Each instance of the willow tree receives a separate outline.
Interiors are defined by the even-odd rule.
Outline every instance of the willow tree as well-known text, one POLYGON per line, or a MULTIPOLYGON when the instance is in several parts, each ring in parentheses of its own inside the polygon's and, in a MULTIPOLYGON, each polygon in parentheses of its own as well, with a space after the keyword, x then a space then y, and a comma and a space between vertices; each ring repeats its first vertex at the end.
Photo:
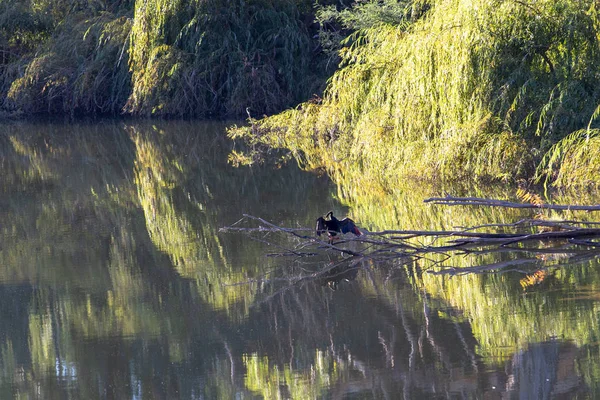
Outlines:
POLYGON ((5 110, 13 111, 17 110, 28 113, 60 113, 77 114, 116 113, 120 111, 128 97, 130 77, 127 60, 127 40, 131 27, 129 15, 131 8, 127 0, 78 0, 74 1, 26 0, 2 0, 0 5, 0 105, 5 110))
POLYGON ((278 115, 252 123, 252 127, 232 130, 232 136, 248 136, 252 142, 291 149, 307 168, 324 167, 337 174, 348 174, 387 185, 405 177, 428 179, 438 177, 511 179, 532 174, 552 145, 573 132, 587 127, 600 99, 597 65, 600 60, 597 32, 598 14, 594 1, 433 0, 425 16, 411 25, 384 23, 359 31, 349 38, 341 52, 342 66, 330 80, 324 97, 278 115))
POLYGON ((128 112, 145 115, 190 115, 194 116, 223 115, 245 115, 247 109, 253 113, 272 113, 298 102, 316 87, 309 66, 315 54, 307 25, 303 20, 302 5, 305 1, 281 0, 247 0, 243 1, 209 0, 136 0, 135 16, 131 40, 131 69, 133 73, 133 91, 127 106, 128 112))

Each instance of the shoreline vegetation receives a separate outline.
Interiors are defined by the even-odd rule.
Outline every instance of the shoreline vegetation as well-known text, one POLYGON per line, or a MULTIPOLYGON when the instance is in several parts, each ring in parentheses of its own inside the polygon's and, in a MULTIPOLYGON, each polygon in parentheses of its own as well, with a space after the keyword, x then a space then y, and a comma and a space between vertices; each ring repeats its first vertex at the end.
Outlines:
MULTIPOLYGON (((599 92, 597 63, 600 53, 598 43, 598 13, 593 2, 547 1, 530 2, 477 0, 467 1, 432 1, 427 15, 411 24, 383 24, 355 33, 355 39, 342 53, 342 63, 329 82, 323 98, 265 119, 253 121, 252 126, 230 129, 230 136, 247 138, 254 146, 280 147, 289 149, 307 169, 323 168, 344 180, 347 174, 367 182, 379 182, 380 187, 389 187, 406 178, 421 180, 506 180, 529 179, 562 187, 593 186, 600 171, 598 158, 599 140, 596 118, 599 92)), ((237 160, 243 162, 257 157, 251 153, 246 159, 238 155, 237 160)))
POLYGON ((230 127, 229 136, 249 143, 249 152, 230 154, 231 162, 255 163, 265 150, 279 148, 294 156, 305 170, 326 170, 339 185, 349 181, 365 190, 395 187, 402 180, 460 180, 516 182, 521 179, 566 188, 595 187, 600 171, 600 78, 600 15, 593 0, 429 0, 425 1, 367 0, 353 3, 331 0, 102 0, 96 1, 0 0, 0 111, 2 115, 67 114, 73 117, 91 115, 117 115, 208 118, 249 116, 249 125, 230 127))
MULTIPOLYGON (((313 0, 48 0, 0 0, 0 110, 20 114, 111 115, 208 118, 245 117, 247 108, 258 114, 272 114, 297 104, 314 93, 322 91, 327 76, 333 72, 334 64, 327 68, 318 39, 318 25, 314 21, 313 0)), ((332 0, 321 0, 326 5, 332 0)))

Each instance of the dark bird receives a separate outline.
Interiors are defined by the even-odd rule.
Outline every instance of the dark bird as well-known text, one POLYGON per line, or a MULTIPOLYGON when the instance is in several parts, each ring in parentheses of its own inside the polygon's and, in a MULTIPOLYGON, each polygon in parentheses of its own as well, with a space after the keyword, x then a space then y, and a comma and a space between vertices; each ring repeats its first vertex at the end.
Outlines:
POLYGON ((329 211, 325 217, 321 217, 317 218, 316 223, 316 233, 319 237, 323 233, 328 233, 329 243, 332 244, 334 239, 337 235, 338 232, 344 234, 350 232, 358 236, 362 235, 358 229, 353 220, 349 218, 345 218, 341 220, 339 220, 333 215, 333 211, 329 211))

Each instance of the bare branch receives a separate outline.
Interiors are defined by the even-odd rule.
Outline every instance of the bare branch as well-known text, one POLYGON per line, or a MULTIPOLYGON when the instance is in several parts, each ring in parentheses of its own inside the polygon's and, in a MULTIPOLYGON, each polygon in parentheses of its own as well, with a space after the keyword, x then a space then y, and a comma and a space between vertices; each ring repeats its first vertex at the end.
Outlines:
POLYGON ((542 204, 536 205, 528 203, 518 203, 500 200, 469 197, 457 197, 447 196, 445 197, 435 197, 424 200, 425 203, 429 203, 443 205, 468 205, 491 206, 513 208, 522 208, 545 209, 557 210, 574 211, 578 210, 587 211, 600 211, 600 205, 562 205, 542 204))
MULTIPOLYGON (((247 234, 251 239, 279 248, 282 252, 266 254, 272 257, 293 257, 297 259, 324 254, 342 254, 351 255, 342 261, 359 262, 365 260, 377 262, 399 262, 404 266, 419 260, 428 260, 429 267, 436 266, 435 270, 428 268, 429 273, 439 274, 496 273, 511 271, 517 271, 516 266, 527 265, 537 268, 540 264, 548 266, 554 259, 568 257, 571 261, 592 259, 600 256, 600 228, 590 228, 584 226, 593 226, 597 223, 582 221, 544 221, 536 219, 524 219, 510 224, 488 224, 471 227, 465 227, 459 231, 389 230, 377 232, 367 232, 363 235, 349 239, 340 234, 341 239, 334 244, 323 241, 314 236, 305 233, 313 231, 307 228, 290 228, 278 226, 261 218, 246 215, 232 226, 221 228, 220 232, 231 232, 247 234), (494 264, 449 269, 447 264, 454 255, 480 255, 501 252, 518 253, 524 255, 515 259, 494 264), (275 233, 283 234, 283 237, 291 238, 297 243, 293 245, 272 242, 276 237, 275 233), (483 228, 494 228, 505 231, 509 228, 517 232, 476 232, 483 228), (524 243, 536 242, 544 242, 545 246, 533 247, 524 247, 524 243), (240 226, 244 222, 258 223, 260 225, 246 227, 240 226), (545 260, 538 256, 542 254, 554 255, 545 260), (431 245, 439 241, 439 245, 431 245)), ((326 267, 310 272, 306 270, 299 275, 287 277, 290 286, 296 285, 306 280, 321 277, 333 267, 326 267)), ((489 200, 493 203, 499 201, 489 200)))

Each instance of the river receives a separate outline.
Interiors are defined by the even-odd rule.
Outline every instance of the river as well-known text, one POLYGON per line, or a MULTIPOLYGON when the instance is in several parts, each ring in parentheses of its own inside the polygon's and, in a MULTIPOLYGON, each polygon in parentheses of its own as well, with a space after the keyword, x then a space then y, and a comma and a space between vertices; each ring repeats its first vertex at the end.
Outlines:
MULTIPOLYGON (((273 233, 220 232, 249 214, 283 227, 312 227, 316 218, 333 209, 338 216, 350 215, 365 230, 401 229, 444 230, 484 224, 510 223, 536 216, 537 211, 424 205, 423 198, 444 193, 514 199, 514 188, 504 186, 432 185, 399 182, 396 188, 353 187, 351 181, 336 186, 325 174, 310 173, 277 159, 250 167, 233 168, 226 160, 234 145, 225 137, 225 124, 178 121, 101 120, 92 122, 17 122, 1 124, 0 143, 0 398, 61 399, 311 399, 598 398, 600 394, 600 266, 596 257, 576 257, 566 251, 552 256, 507 251, 481 254, 452 254, 448 260, 433 256, 410 263, 350 259, 338 252, 322 248, 317 257, 268 257, 292 248, 295 239, 273 233), (460 268, 505 263, 521 258, 518 268, 500 268, 472 273, 436 274, 448 267, 460 268), (333 265, 340 266, 337 274, 317 274, 333 265)), ((551 218, 599 219, 592 214, 547 214, 551 218)), ((584 195, 578 202, 599 202, 593 194, 584 195)), ((246 219, 235 226, 258 226, 246 219)))

